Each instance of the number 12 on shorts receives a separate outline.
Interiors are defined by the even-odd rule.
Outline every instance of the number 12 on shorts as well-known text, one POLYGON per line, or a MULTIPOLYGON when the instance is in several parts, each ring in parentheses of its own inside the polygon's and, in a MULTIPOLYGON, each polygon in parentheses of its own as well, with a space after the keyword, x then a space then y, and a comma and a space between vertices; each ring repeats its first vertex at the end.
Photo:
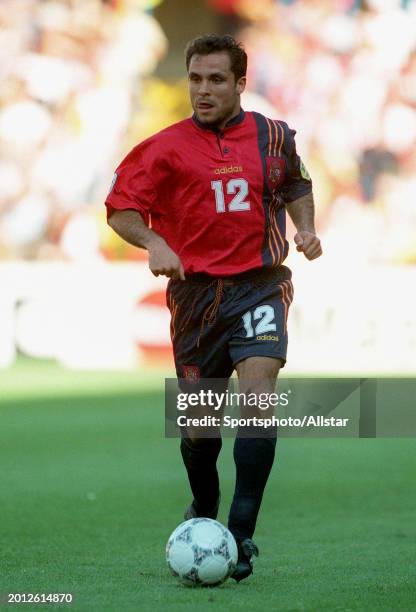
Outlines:
POLYGON ((246 330, 246 338, 252 338, 255 334, 258 335, 265 333, 265 332, 276 331, 276 323, 273 323, 275 316, 273 306, 265 304, 257 307, 253 312, 249 311, 244 314, 242 318, 245 330, 246 330), (258 321, 258 323, 254 323, 252 322, 258 321))

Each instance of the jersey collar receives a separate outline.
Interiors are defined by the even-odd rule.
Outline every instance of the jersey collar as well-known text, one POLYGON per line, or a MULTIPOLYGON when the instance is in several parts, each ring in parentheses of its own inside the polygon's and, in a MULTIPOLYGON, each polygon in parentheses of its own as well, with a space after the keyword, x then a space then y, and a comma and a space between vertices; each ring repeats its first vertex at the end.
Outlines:
POLYGON ((219 133, 223 131, 223 129, 234 126, 240 124, 244 120, 245 116, 245 112, 242 108, 237 116, 235 116, 228 121, 225 126, 222 130, 217 127, 212 127, 201 122, 200 122, 195 113, 192 115, 192 119, 197 126, 203 129, 212 131, 215 133, 219 133))

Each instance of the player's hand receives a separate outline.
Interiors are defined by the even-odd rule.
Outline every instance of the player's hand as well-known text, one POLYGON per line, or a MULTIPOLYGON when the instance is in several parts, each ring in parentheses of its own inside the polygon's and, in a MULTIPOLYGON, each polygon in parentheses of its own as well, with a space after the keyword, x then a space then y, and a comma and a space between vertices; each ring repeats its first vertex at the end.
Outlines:
POLYGON ((164 275, 170 278, 175 279, 185 280, 185 275, 183 266, 179 258, 176 254, 167 244, 162 238, 158 237, 148 248, 149 256, 149 267, 151 271, 155 276, 164 275))
POLYGON ((322 249, 321 245, 320 240, 313 232, 305 231, 301 231, 296 233, 294 237, 294 241, 296 244, 297 251, 303 252, 305 256, 308 260, 312 260, 317 258, 322 255, 322 249))

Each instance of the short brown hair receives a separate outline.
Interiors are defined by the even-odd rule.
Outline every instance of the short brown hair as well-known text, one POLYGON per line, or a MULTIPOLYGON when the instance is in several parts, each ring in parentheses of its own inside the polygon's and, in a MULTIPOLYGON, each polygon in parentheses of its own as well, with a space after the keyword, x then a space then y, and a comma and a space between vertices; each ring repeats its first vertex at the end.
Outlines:
POLYGON ((236 81, 246 75, 247 67, 247 55, 241 43, 237 42, 232 36, 228 35, 206 34, 189 41, 185 49, 186 63, 186 67, 189 72, 190 60, 194 54, 207 55, 217 52, 226 51, 230 58, 231 69, 235 76, 236 81))

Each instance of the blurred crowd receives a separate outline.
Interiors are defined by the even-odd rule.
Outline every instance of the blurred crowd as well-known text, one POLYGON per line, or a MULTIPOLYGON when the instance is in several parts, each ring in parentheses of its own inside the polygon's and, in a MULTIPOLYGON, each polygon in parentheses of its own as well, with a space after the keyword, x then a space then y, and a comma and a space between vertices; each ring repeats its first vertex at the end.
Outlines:
MULTIPOLYGON (((0 71, 3 84, 0 95, 0 258, 56 259, 139 258, 141 252, 123 243, 106 229, 102 205, 116 164, 131 146, 151 133, 189 114, 185 80, 171 85, 151 76, 168 47, 163 31, 148 9, 158 3, 144 0, 4 0, 0 4, 0 71)), ((277 116, 296 129, 298 148, 314 180, 319 228, 326 242, 353 260, 416 264, 416 4, 408 0, 297 0, 206 0, 245 45, 249 56, 248 89, 275 109, 277 116)))
POLYGON ((212 0, 215 4, 227 3, 227 9, 248 22, 242 27, 241 36, 249 54, 249 86, 267 98, 277 110, 279 116, 296 128, 298 147, 314 180, 318 222, 326 247, 355 262, 362 261, 416 264, 416 3, 397 0, 369 0, 365 2, 322 0, 305 0, 285 3, 261 0, 255 4, 241 0, 212 0))
POLYGON ((2 86, 0 94, 0 257, 35 259, 88 259, 105 257, 105 226, 103 202, 110 183, 116 161, 120 157, 133 111, 140 101, 143 79, 153 72, 167 48, 166 38, 158 23, 146 10, 150 3, 136 0, 117 0, 110 2, 95 0, 3 0, 0 4, 0 67, 2 86))

